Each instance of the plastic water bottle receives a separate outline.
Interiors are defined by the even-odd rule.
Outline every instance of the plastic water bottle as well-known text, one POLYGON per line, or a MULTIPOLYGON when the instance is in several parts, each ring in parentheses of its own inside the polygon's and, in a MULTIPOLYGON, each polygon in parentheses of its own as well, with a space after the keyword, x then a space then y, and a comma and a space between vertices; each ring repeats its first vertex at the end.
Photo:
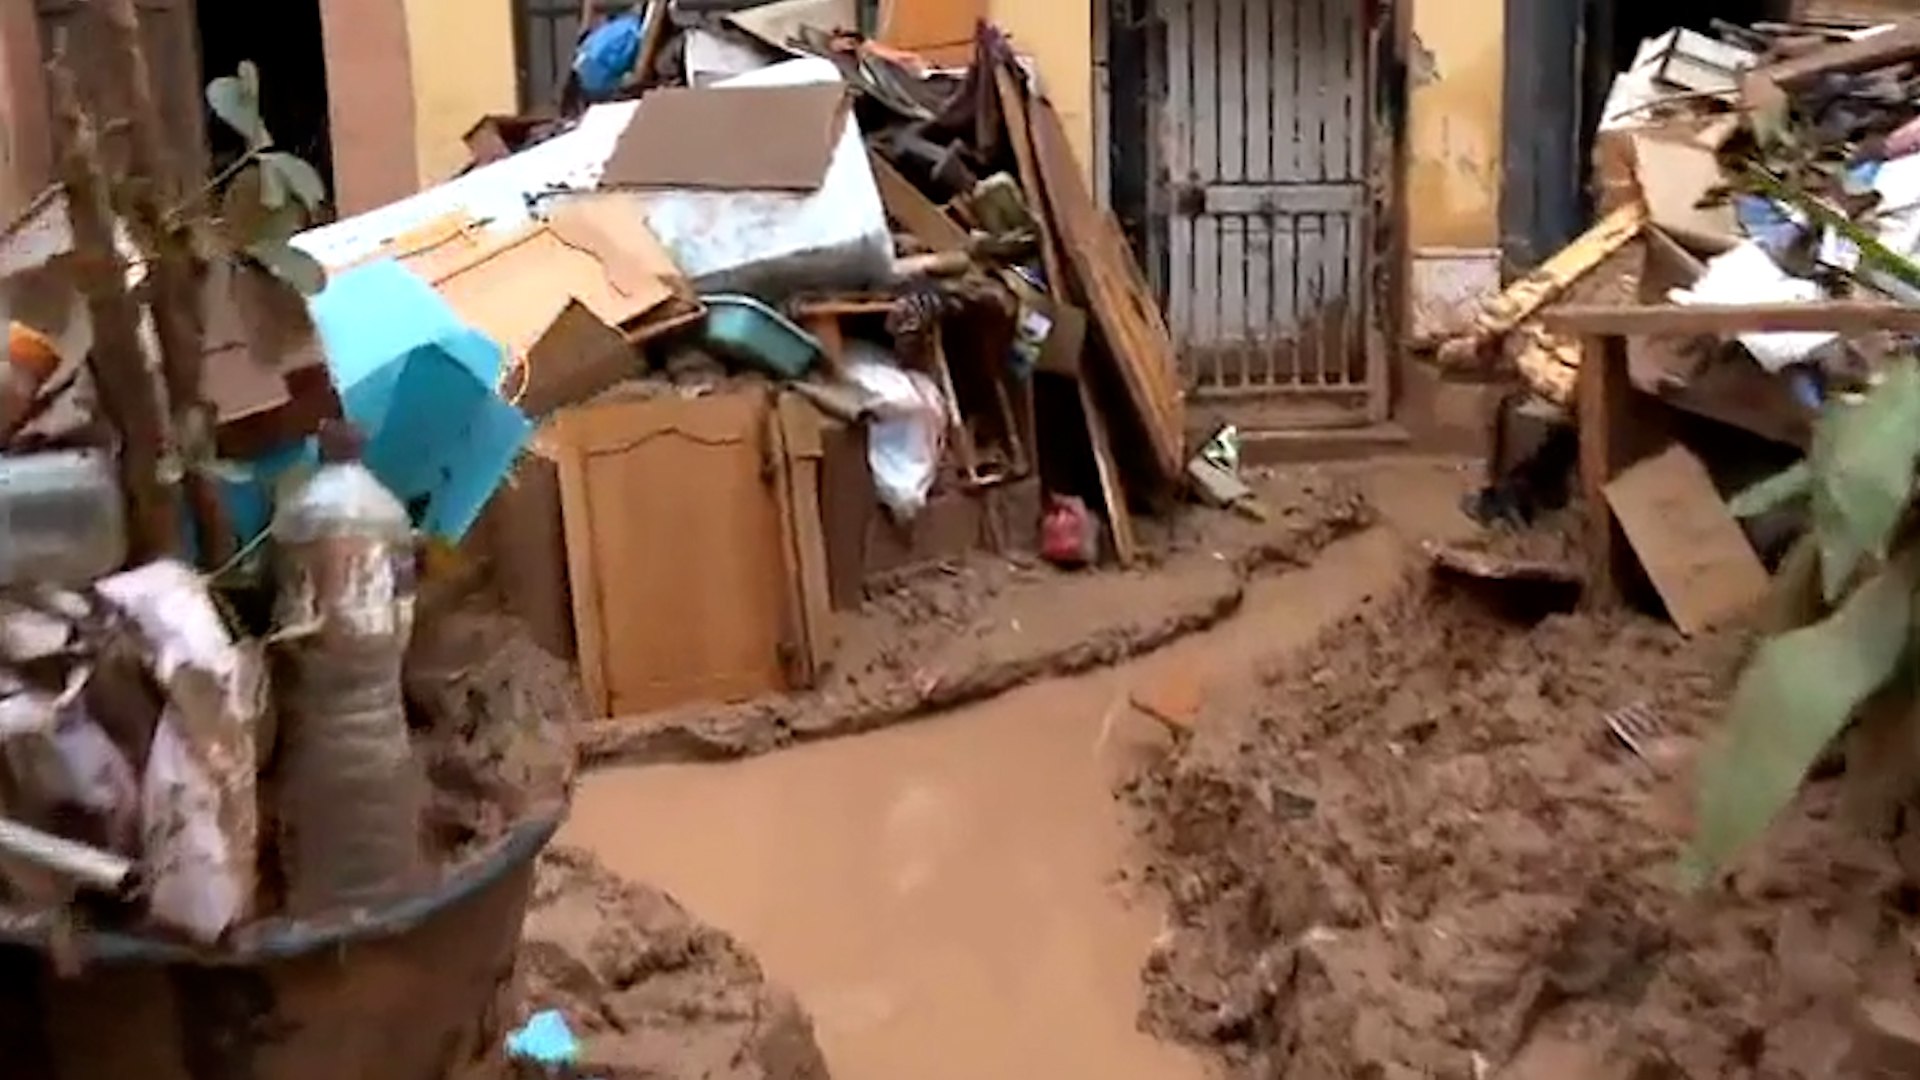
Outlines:
POLYGON ((280 820, 289 912, 297 917, 378 903, 417 884, 423 868, 421 825, 426 781, 411 747, 404 709, 402 665, 413 618, 413 533, 404 507, 360 461, 360 435, 347 424, 331 424, 321 430, 321 466, 280 506, 273 526, 278 572, 276 623, 287 639, 281 650, 280 820))

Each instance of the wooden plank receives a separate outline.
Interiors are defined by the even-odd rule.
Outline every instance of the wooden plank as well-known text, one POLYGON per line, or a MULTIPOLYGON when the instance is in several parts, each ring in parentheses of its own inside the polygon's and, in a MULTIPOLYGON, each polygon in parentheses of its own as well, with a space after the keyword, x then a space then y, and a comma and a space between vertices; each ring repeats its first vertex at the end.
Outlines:
POLYGON ((899 172, 880 154, 870 151, 869 160, 888 216, 907 232, 936 252, 966 251, 969 243, 968 233, 899 172))
POLYGON ((1110 431, 1104 414, 1095 400, 1086 379, 1082 376, 1075 379, 1113 540, 1116 558, 1122 567, 1131 567, 1138 559, 1138 540, 1126 494, 1113 453, 1110 431))
POLYGON ((1044 185, 1034 153, 1025 92, 1020 76, 1003 64, 995 64, 995 80, 1009 141, 1013 147, 1019 181, 1038 226, 1043 269, 1047 279, 1049 293, 1057 300, 1066 298, 1064 273, 1056 233, 1046 208, 1044 185))
POLYGON ((563 511, 563 524, 578 665, 589 709, 594 717, 603 718, 611 715, 604 628, 601 616, 601 586, 598 563, 593 549, 593 503, 587 490, 585 445, 566 439, 567 413, 562 412, 556 422, 556 436, 549 445, 557 464, 563 511))
POLYGON ((1123 389, 1146 434, 1158 480, 1176 484, 1185 471, 1185 409, 1175 351, 1153 294, 1142 278, 1116 222, 1093 202, 1074 160, 1063 125, 1049 102, 1042 98, 1034 100, 1032 116, 1036 148, 1049 203, 1077 281, 1079 293, 1092 310, 1123 389))
POLYGON ((1615 543, 1616 524, 1606 497, 1606 488, 1620 468, 1629 394, 1624 356, 1613 355, 1613 339, 1593 336, 1583 342, 1576 406, 1579 432, 1579 479, 1587 521, 1586 551, 1588 564, 1586 601, 1593 607, 1617 603, 1620 595, 1615 570, 1617 555, 1615 543))
MULTIPOLYGON (((1639 235, 1646 222, 1645 205, 1636 201, 1621 207, 1496 296, 1483 301, 1474 318, 1473 328, 1465 335, 1442 346, 1436 359, 1441 367, 1462 367, 1480 363, 1482 347, 1528 320, 1569 287, 1639 235)), ((1587 332, 1580 328, 1567 328, 1572 333, 1587 332)))
POLYGON ((834 649, 831 580, 828 567, 820 490, 824 451, 820 414, 797 394, 781 393, 771 419, 783 469, 784 483, 777 485, 785 542, 782 547, 789 572, 793 602, 792 620, 797 646, 792 657, 792 671, 797 687, 817 686, 834 649))
POLYGON ((1920 333, 1920 308, 1869 302, 1833 301, 1797 304, 1672 306, 1668 305, 1612 306, 1604 305, 1562 305, 1541 311, 1541 320, 1551 331, 1580 335, 1642 336, 1729 335, 1763 332, 1803 332, 1828 331, 1846 333, 1879 330, 1920 333))
POLYGON ((1880 33, 1868 37, 1827 46, 1754 70, 1746 78, 1757 83, 1768 83, 1789 90, 1807 87, 1827 74, 1844 74, 1865 72, 1920 58, 1920 18, 1909 18, 1880 33))
POLYGON ((1757 607, 1770 590, 1768 574, 1713 484, 1703 464, 1678 443, 1661 454, 1632 466, 1605 487, 1607 501, 1676 625, 1689 636, 1708 630, 1757 607))

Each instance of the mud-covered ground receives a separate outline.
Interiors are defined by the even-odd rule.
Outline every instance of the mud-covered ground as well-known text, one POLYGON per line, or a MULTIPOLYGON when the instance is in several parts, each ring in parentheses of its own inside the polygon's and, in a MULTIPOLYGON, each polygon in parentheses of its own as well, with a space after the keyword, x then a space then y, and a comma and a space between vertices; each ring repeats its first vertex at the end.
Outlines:
POLYGON ((1742 644, 1731 636, 1688 642, 1661 623, 1630 614, 1559 616, 1531 629, 1500 620, 1461 594, 1419 581, 1327 631, 1316 646, 1210 695, 1210 713, 1187 745, 1128 789, 1153 852, 1147 875, 1170 899, 1169 927, 1146 968, 1145 1027, 1217 1051, 1232 1078, 1563 1078, 1567 1080, 1920 1075, 1919 892, 1902 884, 1888 847, 1841 810, 1835 782, 1818 783, 1720 891, 1682 893, 1674 871, 1691 808, 1690 763, 1717 716, 1742 644), (1635 704, 1652 708, 1666 731, 1637 759, 1607 733, 1605 714, 1635 704))
POLYGON ((808 1017, 790 993, 767 982, 757 962, 730 936, 700 922, 663 892, 620 880, 583 852, 562 848, 548 851, 540 860, 517 971, 520 1017, 545 1009, 560 1009, 581 1041, 584 1053, 573 1075, 611 1080, 827 1080, 828 1074, 808 1017))

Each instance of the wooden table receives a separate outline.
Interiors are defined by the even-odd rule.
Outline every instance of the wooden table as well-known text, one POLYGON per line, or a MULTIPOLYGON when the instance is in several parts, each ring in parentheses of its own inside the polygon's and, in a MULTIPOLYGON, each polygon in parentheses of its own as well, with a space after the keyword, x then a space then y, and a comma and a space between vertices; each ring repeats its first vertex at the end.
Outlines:
POLYGON ((1830 332, 1844 335, 1880 330, 1920 334, 1920 309, 1880 303, 1826 302, 1807 304, 1736 306, 1712 305, 1562 305, 1545 309, 1541 315, 1548 331, 1578 337, 1583 343, 1575 406, 1580 440, 1579 479, 1588 514, 1586 552, 1589 562, 1588 595, 1594 602, 1611 602, 1619 597, 1618 569, 1625 544, 1604 493, 1607 484, 1652 449, 1634 436, 1637 422, 1623 338, 1663 336, 1730 336, 1760 332, 1830 332))

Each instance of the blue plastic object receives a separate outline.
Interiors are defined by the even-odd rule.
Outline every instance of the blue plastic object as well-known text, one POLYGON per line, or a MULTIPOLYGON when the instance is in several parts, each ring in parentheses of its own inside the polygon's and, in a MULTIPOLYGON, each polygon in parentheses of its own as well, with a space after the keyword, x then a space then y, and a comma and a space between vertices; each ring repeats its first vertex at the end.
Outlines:
POLYGON ((637 12, 630 11, 610 19, 591 31, 577 48, 572 65, 582 91, 590 99, 604 98, 618 89, 637 63, 645 29, 643 17, 637 12))
POLYGON ((464 536, 507 474, 533 430, 530 421, 496 392, 505 353, 495 341, 464 323, 439 294, 418 277, 391 260, 368 264, 337 276, 310 305, 345 412, 366 435, 365 463, 414 514, 416 524, 427 533, 455 542, 464 536))
POLYGON ((702 298, 708 309, 704 332, 704 344, 710 352, 788 379, 798 378, 823 359, 824 349, 818 340, 763 302, 751 296, 740 294, 717 294, 702 298))
POLYGON ((577 1063, 581 1050, 579 1042, 570 1029, 563 1015, 555 1010, 546 1010, 535 1014, 519 1029, 509 1034, 506 1041, 506 1052, 514 1059, 528 1061, 547 1068, 559 1068, 577 1063))

